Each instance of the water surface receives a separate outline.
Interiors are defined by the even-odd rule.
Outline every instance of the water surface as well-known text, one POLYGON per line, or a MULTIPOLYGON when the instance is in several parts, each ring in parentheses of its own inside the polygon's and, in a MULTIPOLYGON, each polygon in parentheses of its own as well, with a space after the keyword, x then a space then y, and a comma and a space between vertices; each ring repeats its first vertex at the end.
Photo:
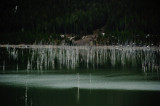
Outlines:
POLYGON ((0 50, 0 90, 2 93, 0 105, 3 106, 11 106, 9 105, 18 106, 152 106, 150 105, 158 106, 160 105, 159 101, 160 95, 160 49, 157 47, 152 47, 112 46, 95 47, 85 46, 19 46, 1 46, 0 50))

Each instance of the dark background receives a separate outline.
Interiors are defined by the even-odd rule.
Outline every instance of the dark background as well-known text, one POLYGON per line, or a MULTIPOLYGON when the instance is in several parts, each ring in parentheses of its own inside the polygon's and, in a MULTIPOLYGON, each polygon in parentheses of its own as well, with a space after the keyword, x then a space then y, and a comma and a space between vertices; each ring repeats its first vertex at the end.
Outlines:
POLYGON ((119 37, 125 36, 125 40, 137 35, 140 36, 138 39, 142 39, 148 34, 153 35, 150 39, 156 42, 156 43, 160 41, 158 40, 160 32, 160 17, 159 13, 160 13, 159 5, 158 1, 150 0, 151 1, 141 0, 4 0, 6 1, 1 1, 0 6, 0 43, 32 43, 36 41, 39 41, 43 39, 47 40, 49 36, 57 39, 58 34, 69 34, 76 35, 80 36, 88 34, 92 34, 94 30, 104 28, 104 32, 106 33, 106 36, 114 35, 115 36, 121 36, 119 37), (17 10, 15 9, 17 5, 17 10))

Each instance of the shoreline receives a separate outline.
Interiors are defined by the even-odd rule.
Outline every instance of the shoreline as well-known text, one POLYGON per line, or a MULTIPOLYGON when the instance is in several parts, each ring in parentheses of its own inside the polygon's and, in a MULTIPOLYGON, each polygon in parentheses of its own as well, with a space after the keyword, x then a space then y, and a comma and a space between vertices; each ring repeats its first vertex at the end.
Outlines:
POLYGON ((98 46, 84 45, 77 46, 73 45, 74 46, 66 45, 27 45, 23 44, 15 45, 1 44, 0 43, 0 48, 20 48, 24 49, 27 48, 25 49, 29 48, 27 49, 32 48, 63 48, 65 49, 67 47, 83 49, 84 48, 85 50, 85 48, 87 49, 92 48, 103 49, 101 48, 106 49, 128 49, 132 48, 133 49, 137 49, 142 50, 140 49, 155 50, 160 50, 160 47, 156 46, 140 46, 126 45, 100 45, 98 46))

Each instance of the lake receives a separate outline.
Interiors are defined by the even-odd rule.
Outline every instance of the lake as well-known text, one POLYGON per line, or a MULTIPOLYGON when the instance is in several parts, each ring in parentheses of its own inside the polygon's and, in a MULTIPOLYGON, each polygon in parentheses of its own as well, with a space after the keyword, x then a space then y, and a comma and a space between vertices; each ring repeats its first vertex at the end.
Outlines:
POLYGON ((151 47, 123 46, 63 46, 41 45, 0 45, 0 83, 1 99, 0 106, 10 106, 8 105, 16 106, 152 106, 150 105, 158 106, 160 105, 159 101, 160 95, 160 47, 151 47))

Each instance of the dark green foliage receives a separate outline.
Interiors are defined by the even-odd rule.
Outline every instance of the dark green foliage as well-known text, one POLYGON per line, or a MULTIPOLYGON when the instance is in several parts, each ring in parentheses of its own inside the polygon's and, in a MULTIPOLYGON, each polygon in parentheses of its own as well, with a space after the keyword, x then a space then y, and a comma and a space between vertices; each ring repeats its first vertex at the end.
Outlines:
POLYGON ((4 0, 0 5, 0 12, 1 16, 0 21, 0 33, 1 35, 0 42, 6 42, 10 43, 10 41, 17 43, 32 43, 37 40, 48 39, 49 35, 53 35, 55 36, 62 33, 67 34, 74 34, 82 36, 83 35, 92 33, 96 29, 105 26, 106 35, 116 36, 120 39, 126 40, 129 38, 134 38, 134 36, 141 33, 145 34, 149 33, 155 35, 160 34, 159 26, 160 24, 160 17, 159 15, 160 11, 159 7, 158 2, 154 1, 134 0, 15 0, 9 1, 11 0, 4 0), (15 42, 11 37, 12 37, 17 38, 15 42), (15 10, 17 5, 17 12, 15 10))

